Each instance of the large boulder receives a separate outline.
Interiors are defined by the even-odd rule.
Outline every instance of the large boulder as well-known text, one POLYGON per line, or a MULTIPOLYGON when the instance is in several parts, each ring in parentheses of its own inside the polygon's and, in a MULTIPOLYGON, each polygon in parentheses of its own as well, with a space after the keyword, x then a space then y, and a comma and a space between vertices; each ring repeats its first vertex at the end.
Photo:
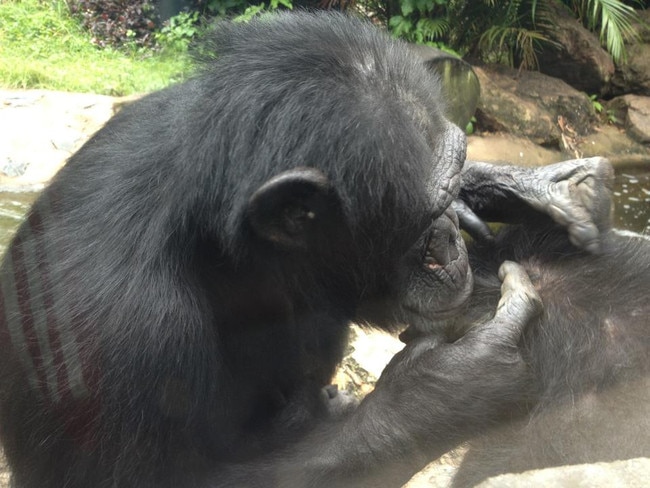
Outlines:
POLYGON ((98 129, 114 114, 114 98, 107 96, 38 90, 26 91, 0 90, 0 189, 15 189, 30 190, 42 188, 65 163, 67 159, 98 129))
POLYGON ((562 152, 557 149, 543 147, 534 143, 528 138, 508 133, 481 133, 470 134, 467 139, 467 160, 513 164, 528 167, 534 167, 553 163, 570 158, 573 155, 562 152))
POLYGON ((629 93, 633 93, 650 96, 650 44, 634 44, 627 47, 628 53, 628 61, 617 67, 617 71, 612 80, 611 93, 614 95, 629 93))
POLYGON ((650 10, 636 10, 636 13, 639 19, 632 21, 632 26, 637 33, 639 37, 640 42, 646 43, 650 43, 650 10))
POLYGON ((508 488, 541 487, 553 488, 580 487, 603 488, 617 487, 638 488, 647 488, 650 475, 650 459, 644 458, 637 458, 628 460, 615 461, 610 463, 601 463, 564 466, 530 471, 519 474, 510 474, 493 477, 477 486, 481 488, 508 488))
POLYGON ((626 95, 616 98, 608 103, 608 109, 612 111, 618 119, 624 121, 627 132, 631 138, 643 144, 650 144, 650 97, 634 95, 626 95))
POLYGON ((634 29, 638 33, 640 42, 638 43, 632 43, 627 46, 627 61, 617 66, 615 75, 613 76, 611 86, 611 95, 618 95, 632 93, 650 96, 650 10, 637 11, 640 21, 634 24, 634 29))
POLYGON ((559 79, 550 77, 538 72, 526 71, 519 71, 500 65, 474 67, 482 88, 477 114, 478 126, 483 130, 499 132, 507 132, 527 137, 537 144, 560 147, 563 140, 563 134, 569 127, 578 136, 588 133, 591 127, 596 121, 596 115, 591 102, 586 94, 578 91, 559 79))
MULTIPOLYGON (((490 478, 478 485, 479 488, 525 488, 534 487, 557 488, 576 488, 580 487, 601 488, 619 487, 634 488, 645 488, 650 474, 650 458, 636 458, 632 459, 598 463, 563 466, 502 475, 490 478)), ((404 488, 441 488, 450 486, 456 466, 462 461, 462 450, 461 455, 456 457, 452 457, 440 463, 433 463, 413 478, 404 488)))
POLYGON ((550 76, 561 79, 577 89, 592 94, 605 94, 608 90, 609 84, 615 72, 615 66, 611 56, 601 46, 597 36, 583 27, 583 26, 562 2, 545 2, 545 7, 549 9, 553 23, 546 35, 554 42, 550 45, 546 43, 537 54, 540 71, 550 76))

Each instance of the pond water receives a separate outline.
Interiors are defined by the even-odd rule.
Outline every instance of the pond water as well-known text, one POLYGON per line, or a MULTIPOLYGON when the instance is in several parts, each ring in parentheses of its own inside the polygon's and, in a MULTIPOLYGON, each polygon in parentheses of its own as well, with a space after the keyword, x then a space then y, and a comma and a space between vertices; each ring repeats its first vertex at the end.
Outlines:
MULTIPOLYGON (((616 226, 622 228, 650 235, 650 164, 643 166, 619 170, 616 178, 614 190, 615 211, 614 220, 616 226)), ((0 192, 0 256, 3 254, 15 231, 37 194, 28 192, 0 192)))
POLYGON ((648 235, 650 235, 650 164, 642 169, 620 170, 617 175, 614 191, 615 211, 615 218, 616 225, 648 235))
POLYGON ((17 228, 37 195, 37 193, 31 192, 0 192, 0 256, 3 255, 5 250, 17 228))

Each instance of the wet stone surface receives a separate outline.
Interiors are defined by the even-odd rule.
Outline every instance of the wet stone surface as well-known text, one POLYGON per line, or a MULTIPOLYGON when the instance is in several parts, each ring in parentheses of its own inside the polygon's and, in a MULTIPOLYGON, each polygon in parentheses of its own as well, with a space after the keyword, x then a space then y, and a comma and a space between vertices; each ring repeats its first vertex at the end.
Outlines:
POLYGON ((615 210, 615 225, 631 230, 645 234, 650 236, 650 169, 643 171, 621 170, 617 176, 613 195, 616 203, 615 210))

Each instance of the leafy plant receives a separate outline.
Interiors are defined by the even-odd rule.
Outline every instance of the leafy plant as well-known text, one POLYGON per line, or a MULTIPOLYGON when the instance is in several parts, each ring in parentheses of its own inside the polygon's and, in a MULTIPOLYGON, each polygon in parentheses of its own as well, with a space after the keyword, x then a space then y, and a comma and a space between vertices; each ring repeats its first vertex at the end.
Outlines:
POLYGON ((607 119, 607 122, 612 125, 620 125, 621 123, 620 119, 615 115, 615 111, 611 109, 608 109, 605 114, 607 119))
POLYGON ((154 42, 154 31, 158 28, 159 20, 154 3, 150 0, 70 0, 69 5, 70 11, 81 18, 84 26, 93 34, 93 42, 101 47, 130 45, 141 46, 152 46, 154 42))
POLYGON ((248 22, 253 18, 266 12, 284 8, 289 9, 293 9, 293 4, 291 0, 272 0, 267 4, 264 2, 257 5, 253 5, 248 7, 238 16, 234 18, 234 22, 248 22))
POLYGON ((605 110, 604 106, 601 101, 595 93, 589 96, 593 108, 596 113, 601 116, 601 119, 605 120, 608 124, 612 124, 616 125, 620 124, 620 121, 616 115, 616 111, 613 109, 609 109, 605 110))
POLYGON ((156 40, 162 47, 172 47, 173 49, 186 50, 192 40, 199 33, 199 11, 182 12, 167 20, 160 31, 155 36, 156 40))
POLYGON ((619 0, 572 0, 568 2, 585 26, 593 31, 599 32, 600 39, 612 56, 615 62, 621 62, 626 60, 625 41, 637 39, 638 35, 632 26, 632 22, 637 16, 633 8, 619 0))
POLYGON ((548 34, 553 27, 553 19, 549 9, 553 3, 562 2, 569 6, 586 27, 599 33, 601 40, 617 63, 625 59, 625 40, 637 38, 631 23, 637 16, 633 8, 620 0, 386 0, 378 2, 378 6, 363 4, 362 11, 372 8, 378 19, 387 14, 387 24, 393 35, 418 43, 445 45, 467 57, 503 63, 528 69, 539 67, 536 53, 543 45, 552 43, 548 34))
POLYGON ((465 128, 465 134, 467 135, 473 135, 476 129, 477 120, 475 116, 472 116, 470 120, 467 124, 465 128))
POLYGON ((469 1, 458 1, 457 7, 453 12, 453 24, 461 26, 452 32, 452 43, 465 50, 468 56, 492 62, 502 63, 527 69, 533 69, 539 67, 536 52, 542 45, 552 43, 545 32, 551 24, 548 12, 543 1, 533 0, 491 0, 469 1))
POLYGON ((449 1, 444 0, 401 0, 399 4, 400 10, 400 14, 391 16, 388 22, 388 24, 394 36, 403 38, 411 42, 423 44, 430 44, 437 40, 441 40, 449 31, 449 19, 447 9, 449 1))
POLYGON ((594 94, 593 94, 589 96, 592 106, 594 110, 597 114, 601 114, 603 112, 603 108, 604 108, 602 104, 598 99, 598 95, 594 94))
POLYGON ((195 0, 195 4, 199 5, 202 12, 210 16, 221 17, 229 17, 238 22, 245 22, 262 13, 285 8, 290 9, 294 8, 292 0, 271 0, 268 2, 264 1, 259 3, 255 3, 248 0, 195 0))

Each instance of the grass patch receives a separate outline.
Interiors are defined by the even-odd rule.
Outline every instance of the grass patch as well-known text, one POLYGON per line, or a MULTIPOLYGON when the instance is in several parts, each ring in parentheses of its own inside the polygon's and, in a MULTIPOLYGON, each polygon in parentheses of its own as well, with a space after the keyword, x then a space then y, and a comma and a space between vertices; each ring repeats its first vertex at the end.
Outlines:
POLYGON ((12 89, 36 88, 78 92, 89 92, 117 96, 154 91, 186 77, 191 68, 186 51, 178 48, 170 47, 157 51, 136 48, 119 50, 109 48, 101 49, 93 44, 91 37, 71 15, 64 0, 0 0, 0 87, 12 89))

